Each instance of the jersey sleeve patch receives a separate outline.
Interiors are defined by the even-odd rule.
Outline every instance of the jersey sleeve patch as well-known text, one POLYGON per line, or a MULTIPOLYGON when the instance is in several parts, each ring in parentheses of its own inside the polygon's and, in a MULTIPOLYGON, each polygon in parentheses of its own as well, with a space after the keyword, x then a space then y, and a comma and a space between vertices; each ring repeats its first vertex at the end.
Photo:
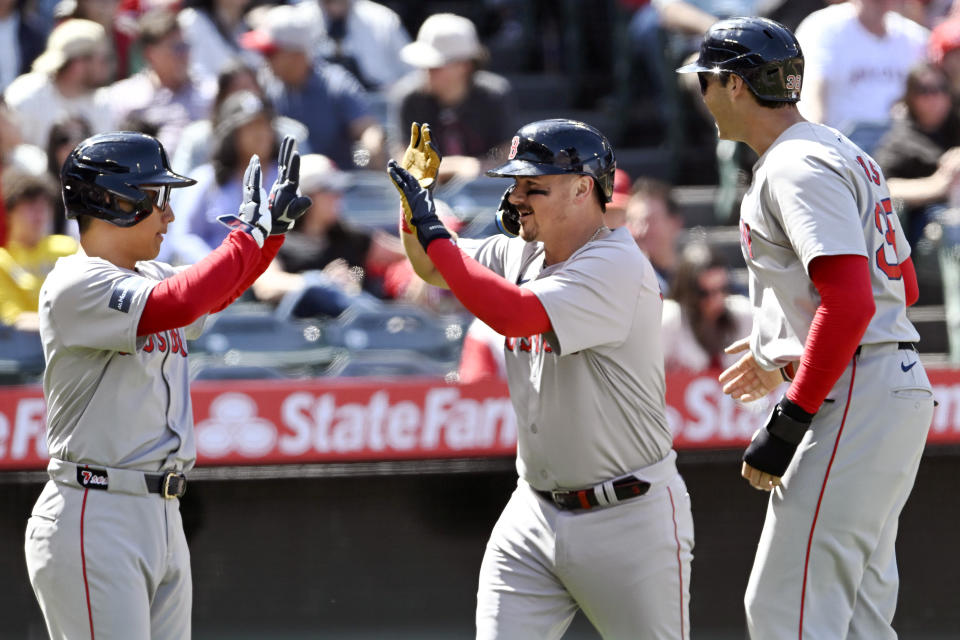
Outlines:
POLYGON ((147 284, 145 280, 137 276, 131 276, 118 281, 114 286, 108 304, 109 308, 125 313, 129 312, 134 295, 139 289, 147 284))

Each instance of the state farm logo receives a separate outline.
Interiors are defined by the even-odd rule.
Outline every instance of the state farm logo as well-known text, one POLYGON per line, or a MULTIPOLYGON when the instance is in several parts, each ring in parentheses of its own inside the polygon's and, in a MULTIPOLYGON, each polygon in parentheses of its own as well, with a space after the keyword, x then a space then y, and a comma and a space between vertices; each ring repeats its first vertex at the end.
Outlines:
MULTIPOLYGON (((286 458, 322 454, 332 455, 343 454, 367 456, 406 454, 471 451, 480 454, 493 451, 509 453, 515 449, 517 435, 515 414, 509 398, 500 397, 476 399, 461 397, 459 388, 447 386, 429 390, 414 401, 392 396, 385 390, 375 391, 359 402, 343 402, 334 391, 317 394, 307 391, 292 392, 264 411, 273 421, 261 416, 257 405, 250 396, 235 391, 218 395, 210 404, 209 417, 196 424, 197 451, 201 457, 218 458, 235 455, 251 458, 268 457, 286 458)), ((260 397, 261 405, 268 406, 266 398, 260 397)))
POLYGON ((263 456, 273 450, 277 441, 277 429, 273 423, 257 416, 257 405, 247 394, 231 392, 218 396, 210 405, 210 418, 201 422, 196 425, 196 438, 198 451, 203 455, 210 457, 220 457, 233 453, 252 458, 263 456))

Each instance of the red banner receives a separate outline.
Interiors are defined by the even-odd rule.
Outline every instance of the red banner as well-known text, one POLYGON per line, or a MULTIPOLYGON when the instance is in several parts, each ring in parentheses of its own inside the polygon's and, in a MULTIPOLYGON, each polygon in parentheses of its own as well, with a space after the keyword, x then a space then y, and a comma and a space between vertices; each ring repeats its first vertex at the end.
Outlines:
MULTIPOLYGON (((313 380, 297 381, 252 381, 194 382, 192 388, 199 465, 221 465, 392 460, 514 455, 516 444, 516 421, 505 383, 495 382, 459 386, 428 379, 396 381, 373 381, 369 379, 313 380)), ((743 447, 762 422, 777 394, 764 401, 744 405, 723 395, 714 373, 693 376, 673 375, 667 378, 667 414, 677 449, 743 447)), ((44 400, 40 386, 0 388, 0 469, 39 469, 46 465, 44 400)), ((927 370, 940 405, 935 412, 928 442, 935 444, 960 444, 960 370, 932 368, 927 370)))

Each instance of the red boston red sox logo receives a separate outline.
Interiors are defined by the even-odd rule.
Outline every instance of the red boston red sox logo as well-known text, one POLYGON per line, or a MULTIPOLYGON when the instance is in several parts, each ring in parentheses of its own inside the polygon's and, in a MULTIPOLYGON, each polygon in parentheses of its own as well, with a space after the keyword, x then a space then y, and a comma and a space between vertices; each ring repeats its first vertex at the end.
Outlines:
POLYGON ((520 141, 519 136, 514 136, 511 141, 511 145, 508 157, 508 161, 514 159, 517 153, 518 149, 519 141, 520 141))

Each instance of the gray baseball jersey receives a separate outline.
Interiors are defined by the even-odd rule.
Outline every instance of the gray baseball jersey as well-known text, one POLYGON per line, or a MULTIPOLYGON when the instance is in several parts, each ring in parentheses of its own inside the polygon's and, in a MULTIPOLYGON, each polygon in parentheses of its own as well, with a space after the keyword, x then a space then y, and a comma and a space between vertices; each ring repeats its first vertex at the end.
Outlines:
POLYGON ((490 269, 536 294, 550 318, 552 331, 546 335, 504 340, 509 391, 518 419, 518 486, 491 533, 481 569, 476 619, 478 638, 560 638, 579 607, 605 637, 687 638, 689 633, 689 582, 694 534, 688 494, 675 465, 671 434, 665 418, 663 359, 660 338, 662 302, 654 270, 625 229, 616 229, 588 242, 564 262, 544 267, 543 245, 499 236, 480 241, 461 241, 460 245, 490 269), (603 508, 580 511, 562 510, 540 491, 590 488, 603 508), (612 481, 630 474, 651 484, 646 494, 622 502, 610 501, 612 481))
POLYGON ((742 200, 740 224, 744 257, 749 269, 750 298, 755 311, 751 348, 761 365, 770 370, 799 359, 820 298, 807 273, 810 261, 817 256, 859 255, 868 257, 872 266, 871 275, 876 311, 862 340, 863 344, 919 340, 919 335, 906 316, 904 285, 899 266, 911 253, 887 189, 875 161, 834 129, 804 121, 787 129, 755 165, 753 183, 742 200))
POLYGON ((138 324, 151 289, 177 270, 161 262, 138 262, 135 272, 80 254, 60 259, 46 280, 40 294, 40 328, 46 360, 44 388, 48 412, 48 440, 50 478, 28 521, 25 548, 29 576, 53 638, 188 638, 190 634, 191 586, 189 556, 177 502, 148 491, 144 472, 187 470, 194 464, 195 452, 185 338, 196 337, 203 325, 202 318, 189 327, 138 338, 138 324))
POLYGON ((663 355, 658 338, 662 305, 654 269, 624 228, 586 244, 562 264, 543 267, 543 245, 497 235, 478 245, 461 240, 461 246, 489 269, 534 292, 547 311, 554 331, 549 335, 505 340, 506 366, 512 401, 518 417, 518 474, 537 489, 576 488, 593 485, 662 460, 672 446, 672 437, 665 418, 663 355))
POLYGON ((899 266, 911 253, 893 209, 885 180, 873 159, 836 130, 803 121, 785 130, 755 165, 754 180, 741 206, 741 247, 750 272, 750 295, 755 311, 750 347, 758 361, 769 369, 800 358, 820 298, 807 273, 811 261, 818 256, 859 255, 867 257, 876 308, 857 353, 829 393, 770 501, 745 599, 748 626, 752 638, 831 638, 896 639, 892 624, 897 596, 895 541, 899 515, 912 487, 934 408, 930 383, 912 345, 919 337, 906 316, 904 281, 899 266))

